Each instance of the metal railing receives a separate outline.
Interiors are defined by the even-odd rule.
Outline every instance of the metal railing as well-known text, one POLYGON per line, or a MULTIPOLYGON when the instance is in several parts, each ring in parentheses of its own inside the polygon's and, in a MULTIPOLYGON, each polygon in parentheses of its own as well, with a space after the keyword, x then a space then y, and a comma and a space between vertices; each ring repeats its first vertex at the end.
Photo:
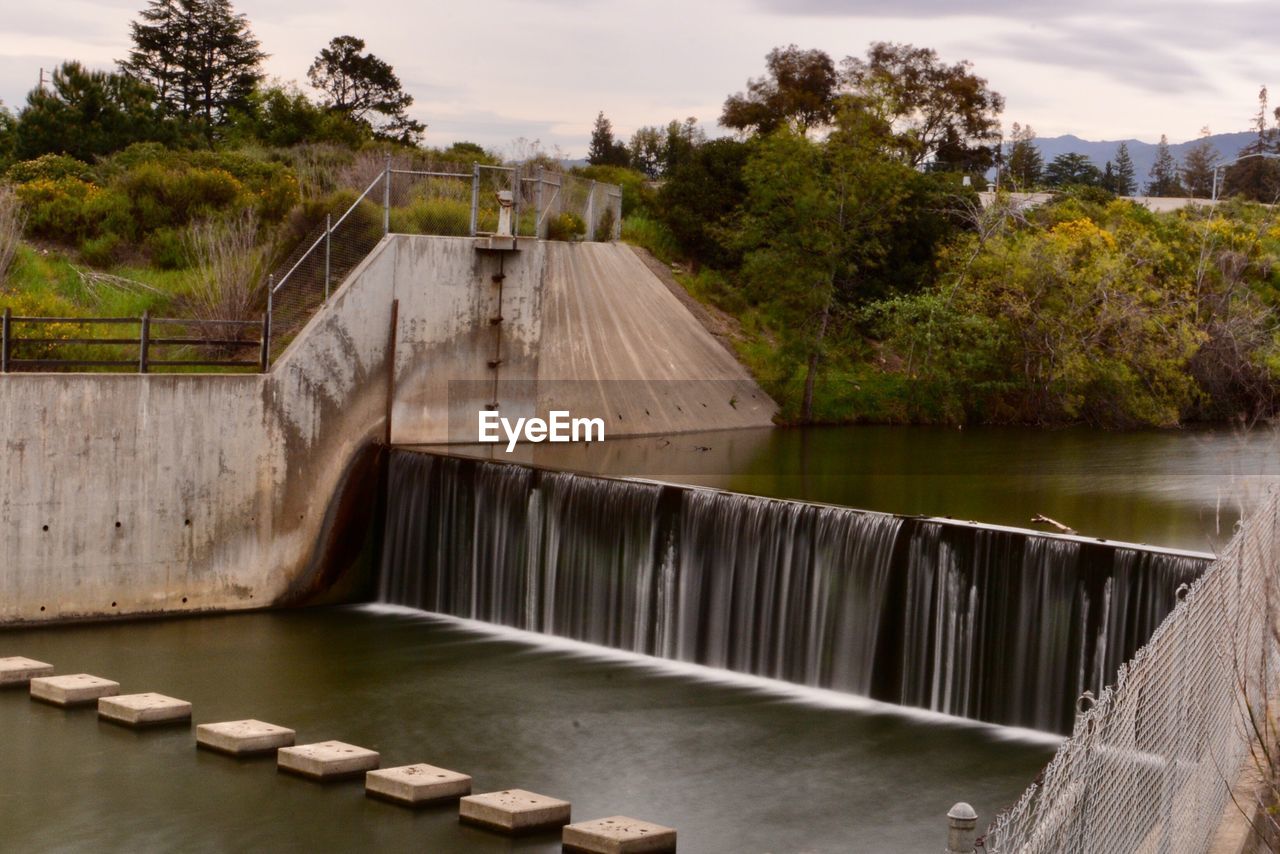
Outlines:
POLYGON ((390 233, 477 237, 492 234, 498 229, 501 191, 512 193, 512 235, 518 237, 566 240, 619 240, 622 216, 622 190, 618 187, 526 163, 512 165, 462 164, 423 158, 396 161, 388 155, 381 169, 343 213, 315 228, 267 282, 268 352, 274 353, 296 334, 385 235, 390 233))
MULTIPOLYGON (((1273 493, 1240 528, 1222 555, 1184 595, 1184 599, 1091 707, 1083 705, 1072 735, 1017 804, 996 818, 984 838, 985 851, 1035 854, 1054 852, 1204 852, 1232 799, 1232 784, 1250 759, 1250 747, 1259 737, 1267 756, 1275 757, 1277 736, 1274 704, 1280 679, 1276 605, 1280 591, 1280 497, 1273 493)), ((1257 769, 1272 776, 1279 768, 1257 769)))
POLYGON ((266 315, 260 320, 205 320, 153 317, 146 313, 139 317, 109 317, 95 318, 14 316, 7 307, 0 316, 0 373, 81 368, 130 369, 145 374, 158 369, 191 368, 250 368, 264 372, 268 366, 269 319, 266 315), (128 337, 120 335, 95 337, 81 332, 87 327, 118 327, 137 326, 139 332, 128 337), (135 354, 125 359, 118 351, 133 349, 135 354), (157 359, 156 348, 171 352, 157 359), (253 352, 254 359, 243 358, 245 351, 253 352), (27 328, 43 330, 41 334, 33 334, 27 328), (212 350, 216 355, 202 356, 212 350))

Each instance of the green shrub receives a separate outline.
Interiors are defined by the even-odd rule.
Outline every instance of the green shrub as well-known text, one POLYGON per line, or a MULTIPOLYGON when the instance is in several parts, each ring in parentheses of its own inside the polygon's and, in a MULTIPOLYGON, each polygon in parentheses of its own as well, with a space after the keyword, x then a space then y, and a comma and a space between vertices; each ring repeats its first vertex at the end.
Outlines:
POLYGON ((89 165, 68 155, 46 154, 31 160, 23 161, 12 165, 4 174, 5 180, 16 185, 39 180, 56 181, 65 178, 74 178, 88 182, 91 174, 89 165))
POLYGON ((87 212, 87 205, 103 190, 77 178, 65 177, 58 179, 36 179, 18 185, 15 190, 26 217, 26 232, 30 235, 76 245, 91 233, 91 224, 87 212))
POLYGON ((147 237, 144 247, 153 265, 166 270, 186 269, 191 264, 182 233, 173 228, 161 228, 154 231, 147 237))
POLYGON ((586 225, 582 218, 571 212, 566 211, 549 220, 547 230, 547 240, 570 241, 581 240, 586 232, 586 225))
POLYGON ((438 198, 436 199, 418 199, 404 207, 391 209, 391 231, 398 233, 467 236, 470 232, 470 201, 438 198))
POLYGON ((622 225, 622 240, 645 248, 657 258, 666 263, 674 262, 679 257, 679 246, 669 228, 661 221, 642 214, 634 214, 624 217, 622 225))
POLYGON ((119 260, 123 243, 122 239, 116 234, 108 232, 97 237, 89 238, 83 241, 80 246, 80 254, 83 261, 93 267, 109 267, 119 260))

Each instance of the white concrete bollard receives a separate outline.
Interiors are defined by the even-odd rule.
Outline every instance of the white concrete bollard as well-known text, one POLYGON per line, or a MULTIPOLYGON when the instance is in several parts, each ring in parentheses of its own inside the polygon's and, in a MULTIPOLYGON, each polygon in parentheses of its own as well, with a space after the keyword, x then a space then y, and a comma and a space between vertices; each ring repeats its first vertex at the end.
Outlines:
POLYGON ((976 835, 977 813, 967 802, 958 802, 947 813, 949 830, 948 837, 947 854, 975 854, 976 848, 976 835))

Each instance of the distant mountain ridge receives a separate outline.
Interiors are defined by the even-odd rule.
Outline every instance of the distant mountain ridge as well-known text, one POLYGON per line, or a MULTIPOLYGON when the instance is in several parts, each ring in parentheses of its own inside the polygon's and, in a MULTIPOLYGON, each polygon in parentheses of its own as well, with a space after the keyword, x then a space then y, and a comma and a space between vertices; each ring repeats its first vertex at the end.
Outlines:
MULTIPOLYGON (((1108 160, 1114 161, 1116 150, 1122 140, 1102 141, 1090 141, 1069 134, 1064 136, 1036 138, 1035 143, 1043 158, 1046 165, 1059 155, 1069 153, 1084 154, 1101 170, 1108 160)), ((1133 161, 1140 191, 1147 181, 1149 173, 1156 159, 1157 144, 1128 139, 1122 141, 1127 144, 1130 156, 1133 161)), ((1206 137, 1220 153, 1220 163, 1237 157, 1242 149, 1256 138, 1256 131, 1214 134, 1206 137)), ((1170 143, 1169 149, 1180 165, 1187 153, 1200 142, 1198 138, 1186 142, 1170 143)))

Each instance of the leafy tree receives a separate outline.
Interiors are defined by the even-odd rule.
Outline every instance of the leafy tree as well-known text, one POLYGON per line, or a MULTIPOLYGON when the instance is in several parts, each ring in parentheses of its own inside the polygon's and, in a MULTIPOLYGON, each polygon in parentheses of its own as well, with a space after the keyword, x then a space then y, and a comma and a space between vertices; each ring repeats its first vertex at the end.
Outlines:
POLYGON ((587 159, 591 165, 616 166, 627 166, 630 160, 630 155, 624 144, 616 140, 614 136, 611 121, 600 111, 594 124, 589 146, 587 159))
POLYGON ((352 121, 343 114, 327 110, 314 103, 297 86, 277 84, 259 87, 251 96, 244 109, 235 111, 230 122, 229 137, 239 135, 276 147, 288 147, 310 142, 331 142, 356 148, 369 137, 369 129, 352 121))
POLYGON ((321 50, 307 72, 309 84, 322 93, 322 104, 328 109, 345 116, 352 122, 369 127, 377 136, 413 145, 420 143, 426 125, 409 117, 406 110, 413 104, 413 97, 405 92, 391 65, 371 53, 364 52, 365 40, 349 35, 336 36, 321 50))
POLYGON ((994 161, 994 147, 999 136, 999 116, 1005 106, 1003 97, 989 89, 986 80, 973 74, 971 62, 964 61, 949 65, 941 61, 933 49, 877 41, 870 46, 866 59, 847 57, 843 64, 843 81, 855 101, 892 129, 898 148, 909 164, 916 167, 936 159, 965 168, 986 170, 994 161))
POLYGON ((880 136, 884 128, 862 111, 850 109, 839 114, 834 131, 821 144, 790 128, 782 128, 764 139, 743 170, 748 192, 742 220, 743 271, 754 296, 781 334, 783 351, 794 364, 804 365, 798 416, 802 422, 812 421, 816 381, 839 305, 851 303, 863 293, 867 273, 882 262, 893 224, 898 220, 913 170, 882 152, 880 136))
POLYGON ((245 107, 262 76, 260 65, 266 57, 251 31, 246 17, 233 11, 230 0, 150 0, 149 5, 131 25, 133 45, 128 59, 120 63, 122 71, 150 85, 160 101, 171 112, 189 121, 200 121, 211 135, 212 128, 226 120, 231 110, 245 107))
POLYGON ((724 105, 719 124, 740 131, 753 131, 764 136, 785 125, 802 134, 826 125, 834 115, 838 78, 832 58, 820 50, 802 50, 793 44, 773 49, 766 57, 767 72, 763 77, 749 79, 745 91, 729 96, 724 105))
POLYGON ((1179 197, 1185 195, 1185 189, 1182 185, 1179 175, 1179 167, 1169 148, 1167 136, 1162 135, 1157 148, 1157 155, 1149 174, 1149 180, 1146 190, 1146 195, 1160 197, 1179 197))
POLYGON ((1039 184, 1043 171, 1043 158, 1035 141, 1036 133, 1030 125, 1022 126, 1015 122, 1012 128, 1012 141, 1005 167, 1005 179, 1016 191, 1030 191, 1039 184))
POLYGON ((0 100, 0 168, 7 168, 14 158, 14 153, 16 142, 16 132, 17 120, 4 103, 0 100))
POLYGON ((731 224, 746 195, 743 171, 752 145, 729 138, 710 140, 696 147, 666 178, 659 192, 659 207, 663 219, 684 251, 696 262, 722 268, 735 268, 740 262, 740 251, 731 238, 731 224))
POLYGON ((1194 198, 1211 198, 1213 191, 1215 169, 1221 155, 1209 140, 1209 128, 1202 128, 1202 139, 1185 156, 1182 169, 1182 181, 1189 195, 1194 198))
POLYGON ((50 153, 66 154, 85 161, 123 149, 135 142, 154 140, 164 141, 172 137, 154 106, 155 93, 145 84, 121 74, 88 70, 77 62, 68 62, 53 71, 50 89, 33 89, 13 129, 14 153, 18 159, 26 160, 50 153))
POLYGON ((1079 153, 1066 153, 1056 156, 1044 171, 1044 183, 1052 187, 1062 187, 1071 185, 1090 186, 1101 186, 1103 173, 1094 166, 1087 156, 1079 153))
POLYGON ((656 126, 645 126, 636 130, 631 139, 629 147, 630 167, 645 174, 648 178, 655 179, 661 176, 665 168, 666 153, 666 141, 664 131, 656 126))
MULTIPOLYGON (((1259 106, 1255 121, 1256 137, 1240 151, 1241 160, 1224 169, 1222 195, 1237 195, 1250 200, 1271 203, 1280 202, 1280 162, 1263 156, 1277 151, 1280 134, 1276 127, 1268 126, 1268 89, 1263 85, 1258 96, 1259 106)), ((1280 123, 1280 109, 1274 115, 1280 123)))
POLYGON ((479 162, 489 159, 490 155, 480 144, 468 141, 460 141, 452 144, 444 151, 445 157, 465 161, 469 160, 479 162))
POLYGON ((1130 196, 1137 192, 1136 170, 1125 142, 1121 142, 1117 147, 1114 164, 1113 181, 1111 191, 1120 196, 1130 196))
POLYGON ((674 169, 690 157, 695 148, 707 141, 707 136, 698 125, 698 120, 691 116, 683 121, 673 119, 667 123, 667 135, 663 150, 662 170, 664 174, 674 169))

